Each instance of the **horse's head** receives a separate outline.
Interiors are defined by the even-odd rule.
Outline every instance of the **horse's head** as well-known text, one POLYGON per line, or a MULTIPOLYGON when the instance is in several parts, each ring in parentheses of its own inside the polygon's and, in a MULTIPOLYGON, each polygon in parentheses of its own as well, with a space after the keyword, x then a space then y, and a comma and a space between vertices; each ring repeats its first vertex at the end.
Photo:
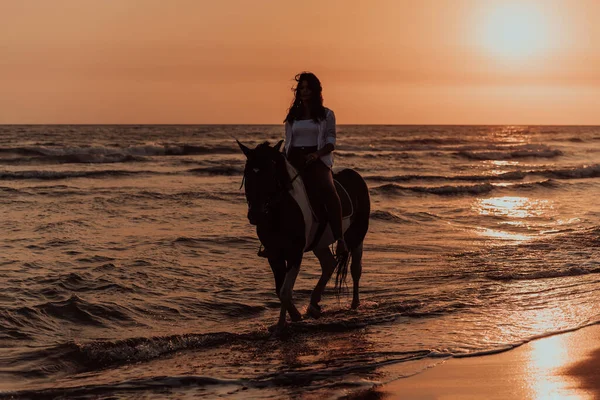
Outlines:
POLYGON ((283 192, 283 187, 282 176, 287 173, 281 169, 285 169, 284 157, 280 151, 283 140, 272 147, 266 142, 260 144, 254 149, 250 149, 238 141, 237 142, 247 159, 245 165, 243 183, 245 187, 245 193, 248 206, 248 219, 251 224, 256 225, 267 218, 283 192))

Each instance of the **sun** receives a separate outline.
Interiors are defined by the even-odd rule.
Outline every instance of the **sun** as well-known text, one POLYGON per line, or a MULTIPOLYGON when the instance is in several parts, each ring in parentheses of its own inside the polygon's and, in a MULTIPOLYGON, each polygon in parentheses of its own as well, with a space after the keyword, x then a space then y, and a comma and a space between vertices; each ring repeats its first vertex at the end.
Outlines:
POLYGON ((507 62, 530 60, 546 52, 550 46, 550 27, 542 9, 534 4, 529 4, 522 2, 499 4, 485 13, 480 20, 479 39, 481 45, 487 53, 507 62))

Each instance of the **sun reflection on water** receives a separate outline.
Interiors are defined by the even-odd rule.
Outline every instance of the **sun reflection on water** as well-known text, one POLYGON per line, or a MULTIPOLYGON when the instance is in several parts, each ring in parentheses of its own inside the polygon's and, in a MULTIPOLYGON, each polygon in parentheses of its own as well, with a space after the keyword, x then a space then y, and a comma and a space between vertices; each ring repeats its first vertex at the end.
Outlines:
POLYGON ((535 200, 525 197, 505 196, 503 197, 499 197, 484 199, 479 199, 476 206, 480 215, 505 216, 511 218, 521 218, 536 217, 544 215, 548 209, 552 209, 552 206, 548 200, 535 200))
POLYGON ((500 129, 495 129, 490 132, 491 139, 495 142, 514 143, 529 143, 531 139, 531 133, 528 126, 505 126, 500 129))
POLYGON ((498 230, 494 230, 486 228, 480 228, 478 231, 479 234, 486 237, 502 240, 506 240, 518 242, 522 242, 533 239, 532 237, 527 235, 511 233, 509 232, 498 230))
MULTIPOLYGON (((504 196, 498 197, 477 199, 471 208, 477 215, 501 218, 504 219, 496 224, 531 230, 534 226, 532 219, 546 216, 553 208, 553 204, 550 200, 536 199, 520 196, 504 196)), ((490 238, 520 242, 532 239, 534 235, 521 233, 510 232, 503 230, 480 227, 477 232, 483 236, 490 238)))
MULTIPOLYGON (((586 331, 578 331, 570 334, 559 334, 535 340, 527 344, 520 363, 515 364, 514 376, 519 377, 520 383, 528 395, 522 398, 539 400, 556 399, 590 400, 595 397, 581 387, 581 377, 566 370, 567 367, 584 358, 589 345, 577 345, 582 341, 577 337, 586 331)), ((532 336, 540 332, 560 332, 569 327, 568 318, 569 310, 561 307, 545 308, 538 308, 511 314, 515 319, 509 323, 501 325, 501 330, 508 338, 514 336, 516 332, 521 329, 526 332, 525 336, 532 336)), ((541 285, 536 291, 543 290, 541 285)))

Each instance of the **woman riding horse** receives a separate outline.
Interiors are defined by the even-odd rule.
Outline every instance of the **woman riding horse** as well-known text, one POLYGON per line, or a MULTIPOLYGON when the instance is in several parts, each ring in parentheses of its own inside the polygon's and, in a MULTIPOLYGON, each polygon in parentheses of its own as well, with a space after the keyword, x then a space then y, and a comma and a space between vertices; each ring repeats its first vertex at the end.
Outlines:
POLYGON ((316 318, 320 317, 321 311, 319 304, 325 288, 333 273, 337 270, 336 287, 338 291, 344 283, 349 263, 353 282, 352 309, 359 307, 359 282, 362 271, 363 242, 368 230, 370 211, 370 200, 368 188, 363 178, 353 169, 343 169, 335 174, 335 179, 344 189, 350 201, 352 212, 347 218, 346 231, 343 230, 340 200, 334 185, 332 169, 333 161, 332 152, 335 146, 335 117, 332 111, 322 106, 321 86, 319 80, 312 73, 303 73, 296 76, 295 97, 285 120, 286 133, 285 158, 281 150, 282 140, 273 147, 267 142, 260 144, 253 150, 237 141, 246 158, 243 183, 248 207, 248 219, 256 228, 261 244, 265 246, 265 255, 274 274, 276 292, 281 302, 279 321, 277 327, 280 331, 285 325, 287 312, 293 321, 301 320, 302 316, 293 303, 292 294, 304 253, 310 247, 320 262, 322 273, 311 295, 307 315, 316 318), (316 221, 310 218, 298 201, 297 195, 303 192, 301 181, 305 181, 307 192, 320 195, 327 208, 332 235, 311 247, 305 234, 316 221), (288 162, 300 173, 302 180, 289 175, 288 162), (329 245, 337 241, 337 258, 332 255, 329 245))
MULTIPOLYGON (((336 141, 336 125, 334 112, 323 106, 322 87, 320 81, 313 73, 303 72, 295 76, 297 85, 294 89, 295 95, 285 120, 285 153, 289 161, 300 173, 309 197, 319 197, 325 202, 329 221, 334 237, 337 241, 336 255, 339 259, 348 253, 348 249, 342 233, 342 215, 340 199, 335 188, 332 171, 333 161, 333 153, 336 141)), ((259 252, 259 256, 268 257, 266 249, 259 252)))

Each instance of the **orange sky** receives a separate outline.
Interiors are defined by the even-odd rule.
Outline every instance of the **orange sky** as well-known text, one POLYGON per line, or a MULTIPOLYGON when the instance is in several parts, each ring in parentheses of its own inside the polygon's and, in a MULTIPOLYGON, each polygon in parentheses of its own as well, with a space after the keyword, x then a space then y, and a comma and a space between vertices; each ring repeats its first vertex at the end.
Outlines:
POLYGON ((312 70, 323 82, 325 104, 335 110, 339 124, 600 124, 600 26, 596 20, 600 12, 600 2, 591 0, 305 0, 298 2, 275 0, 0 0, 0 123, 281 123, 291 99, 292 77, 299 71, 312 70))

